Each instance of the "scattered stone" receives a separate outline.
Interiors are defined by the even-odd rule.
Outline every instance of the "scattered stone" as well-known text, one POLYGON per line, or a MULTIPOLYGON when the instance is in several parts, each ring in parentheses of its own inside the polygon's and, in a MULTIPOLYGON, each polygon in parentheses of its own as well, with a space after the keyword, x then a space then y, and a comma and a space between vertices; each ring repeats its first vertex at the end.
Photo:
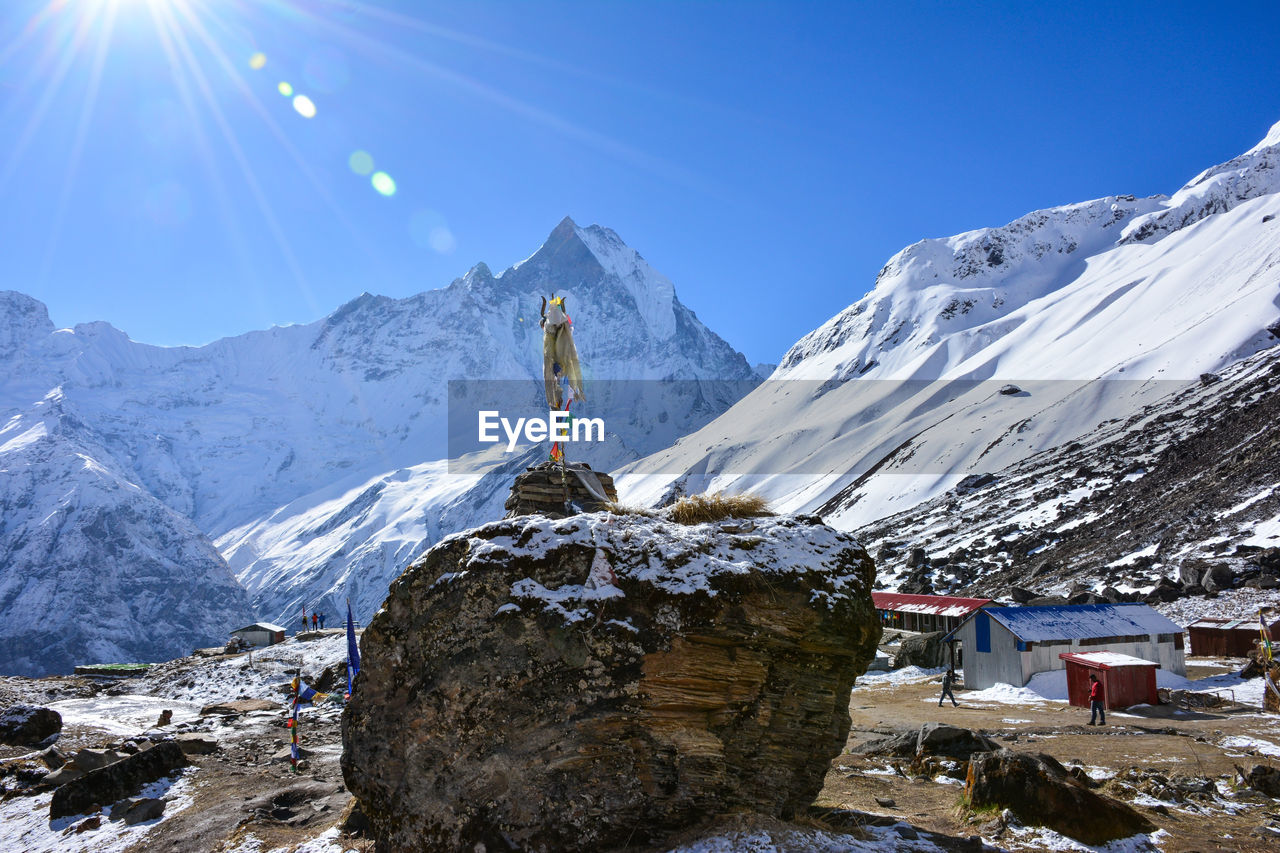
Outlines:
POLYGON ((127 757, 125 753, 110 749, 83 748, 74 755, 72 761, 77 769, 83 772, 87 772, 101 768, 122 760, 127 757))
POLYGON ((875 797, 875 802, 879 805, 886 808, 894 808, 896 804, 895 800, 891 798, 887 798, 875 797))
POLYGON ((1200 374, 1199 379, 1202 386, 1207 386, 1222 381, 1222 377, 1212 372, 1208 372, 1200 374))
POLYGON ((56 787, 81 777, 87 772, 78 768, 71 762, 67 762, 60 768, 50 773, 42 780, 45 785, 56 787))
POLYGON ((1042 825, 1090 845, 1098 845, 1122 838, 1153 831, 1157 828, 1150 820, 1126 804, 1094 792, 1070 777, 1060 763, 1050 756, 1001 750, 995 752, 975 754, 970 759, 965 791, 965 802, 971 809, 1006 808, 1024 825, 1042 825))
POLYGON ((1029 589, 1015 585, 1008 588, 1006 595, 1018 604, 1028 604, 1040 596, 1040 594, 1029 589))
POLYGON ((283 707, 280 703, 259 699, 240 699, 231 701, 222 702, 204 706, 199 713, 203 716, 210 715, 235 715, 258 711, 274 711, 279 710, 283 707))
POLYGON ((25 704, 17 704, 8 707, 0 715, 0 743, 19 746, 37 746, 50 737, 61 732, 62 726, 61 714, 51 709, 25 704))
POLYGON ((994 741, 981 733, 958 727, 939 723, 927 723, 921 727, 918 733, 915 755, 945 757, 959 760, 968 760, 973 753, 997 750, 998 746, 994 741))
POLYGON ((864 755, 906 758, 943 757, 962 761, 967 760, 975 752, 998 750, 997 744, 985 735, 963 728, 937 723, 926 723, 917 730, 912 730, 870 741, 861 745, 854 751, 864 755))
POLYGON ((184 754, 189 755, 206 755, 216 752, 220 747, 218 740, 211 735, 199 733, 180 733, 174 739, 184 754))
POLYGON ((1235 579, 1234 574, 1229 566, 1222 564, 1216 564, 1207 569, 1201 580, 1201 585, 1210 593, 1233 588, 1235 579))
POLYGON ((66 760, 55 747, 51 746, 35 755, 35 759, 43 764, 50 770, 57 770, 66 764, 66 760))
POLYGON ((1276 799, 1280 799, 1280 768, 1264 765, 1255 765, 1247 774, 1240 765, 1235 766, 1244 784, 1256 791, 1276 799))
POLYGON ((142 786, 165 776, 189 764, 177 743, 166 742, 67 782, 56 789, 50 804, 50 818, 56 818, 85 813, 92 808, 106 805, 136 794, 142 786))
POLYGON ((154 728, 162 728, 168 726, 172 723, 173 711, 170 709, 164 709, 161 713, 154 728))
POLYGON ((166 805, 164 800, 156 798, 127 798, 117 802, 110 808, 109 819, 113 821, 123 820, 125 824, 131 825, 158 818, 163 814, 166 805))
POLYGON ((351 798, 343 812, 338 825, 340 832, 347 836, 363 837, 369 832, 369 823, 361 808, 358 800, 351 798))
MULTIPOLYGON (((275 763, 292 761, 292 746, 285 746, 270 756, 270 762, 275 763)), ((298 750, 299 759, 305 759, 311 757, 313 752, 299 745, 298 750)))
POLYGON ((75 824, 71 827, 71 831, 75 834, 81 834, 87 831, 95 830, 101 827, 102 821, 101 815, 93 815, 75 824))
POLYGON ((750 535, 724 533, 715 523, 684 527, 646 516, 598 514, 555 521, 534 516, 493 523, 443 540, 401 575, 363 636, 360 682, 342 718, 344 778, 366 814, 380 849, 512 849, 580 851, 651 842, 711 815, 742 809, 785 818, 803 811, 821 789, 828 766, 847 739, 849 691, 874 654, 882 630, 870 598, 872 562, 854 540, 812 518, 761 517, 750 535))
POLYGON ((1006 384, 1000 388, 998 393, 1002 395, 1009 396, 1019 395, 1025 393, 1020 387, 1012 384, 1006 384))

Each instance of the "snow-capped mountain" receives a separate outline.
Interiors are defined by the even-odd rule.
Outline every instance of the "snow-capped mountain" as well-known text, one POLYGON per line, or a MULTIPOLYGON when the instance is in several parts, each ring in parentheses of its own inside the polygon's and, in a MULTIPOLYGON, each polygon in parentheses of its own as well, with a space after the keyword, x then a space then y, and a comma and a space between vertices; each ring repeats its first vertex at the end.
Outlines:
POLYGON ((1124 419, 1183 384, 1274 344, 1280 300, 1280 123, 1261 144, 1228 163, 1203 173, 1171 197, 1117 196, 1030 213, 1007 225, 912 244, 889 260, 869 293, 793 345, 771 378, 710 425, 615 475, 623 500, 657 502, 675 490, 754 489, 786 511, 821 511, 830 523, 851 530, 945 493, 965 476, 1001 470, 1038 452, 1067 444, 1112 419, 1124 419))
POLYGON ((142 489, 56 389, 28 412, 12 417, 0 429, 0 628, 1 665, 5 673, 69 672, 76 663, 153 659, 189 654, 192 647, 225 643, 228 630, 253 621, 248 597, 210 541, 187 519, 142 489))
MULTIPOLYGON (((637 410, 609 420, 610 439, 596 450, 596 463, 609 466, 656 451, 719 414, 759 381, 745 359, 706 327, 676 297, 673 285, 606 227, 579 227, 566 217, 533 256, 495 276, 481 263, 446 287, 400 300, 364 294, 318 322, 249 333, 198 347, 163 348, 138 343, 103 322, 55 330, 43 305, 19 293, 0 293, 0 359, 9 366, 0 377, 0 421, 19 431, 54 392, 98 450, 85 455, 126 483, 191 523, 190 534, 213 540, 250 593, 259 617, 284 621, 305 605, 337 614, 346 595, 364 617, 380 604, 388 583, 411 558, 444 533, 499 515, 502 501, 484 473, 518 464, 497 452, 446 466, 449 380, 511 379, 528 391, 515 407, 541 401, 541 296, 565 295, 587 380, 665 380, 662 423, 637 410)), ((55 509, 46 494, 21 507, 6 531, 37 526, 55 509)), ((85 597, 62 601, 68 621, 97 604, 88 589, 85 597)), ((0 451, 7 479, 29 462, 7 451, 0 451)), ((52 574, 41 564, 23 564, 21 571, 52 574)), ((0 597, 0 620, 10 616, 9 601, 0 597)), ((581 412, 596 415, 588 398, 581 412)), ((7 532, 0 548, 14 549, 7 532)), ((20 571, 5 562, 0 574, 20 571)))

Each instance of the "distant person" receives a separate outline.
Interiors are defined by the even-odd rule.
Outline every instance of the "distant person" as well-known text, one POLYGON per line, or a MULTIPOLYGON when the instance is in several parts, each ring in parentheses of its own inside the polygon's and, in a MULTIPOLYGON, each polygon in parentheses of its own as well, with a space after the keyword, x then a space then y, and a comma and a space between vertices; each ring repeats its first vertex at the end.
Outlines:
POLYGON ((1090 697, 1091 718, 1088 725, 1105 725, 1105 696, 1103 686, 1096 675, 1090 674, 1090 697))
POLYGON ((302 617, 302 632, 306 632, 308 629, 308 619, 306 614, 304 610, 302 617))
POLYGON ((958 707, 956 700, 953 693, 953 686, 956 679, 954 670, 949 669, 944 675, 942 682, 942 693, 939 700, 938 706, 942 707, 944 698, 950 698, 953 703, 953 706, 958 707))
POLYGON ((322 611, 319 615, 319 625, 322 630, 325 626, 325 616, 322 611))
POLYGON ((318 629, 318 618, 317 614, 313 612, 311 618, 312 625, 312 629, 314 630, 318 629))

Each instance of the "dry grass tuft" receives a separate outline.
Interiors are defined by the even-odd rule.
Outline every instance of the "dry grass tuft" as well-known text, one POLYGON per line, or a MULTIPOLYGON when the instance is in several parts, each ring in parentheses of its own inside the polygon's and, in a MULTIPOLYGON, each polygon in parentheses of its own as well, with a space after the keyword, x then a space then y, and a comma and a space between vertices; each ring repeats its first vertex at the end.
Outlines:
POLYGON ((774 514, 766 499, 759 495, 748 493, 729 495, 720 493, 685 496, 662 512, 670 520, 678 524, 691 525, 721 520, 728 518, 745 518, 767 516, 774 514))
POLYGON ((657 517, 658 513, 655 509, 643 506, 622 504, 614 502, 606 505, 606 510, 616 515, 628 515, 650 517, 657 517))

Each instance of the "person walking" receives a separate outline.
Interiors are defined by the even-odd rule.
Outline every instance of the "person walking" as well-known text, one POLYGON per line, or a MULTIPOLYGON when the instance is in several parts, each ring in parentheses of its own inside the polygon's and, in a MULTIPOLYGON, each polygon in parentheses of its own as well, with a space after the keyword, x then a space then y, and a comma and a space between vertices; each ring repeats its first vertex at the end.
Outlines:
POLYGON ((1105 725, 1105 695, 1103 686, 1095 674, 1090 674, 1090 700, 1091 718, 1088 725, 1105 725))
POLYGON ((944 675, 942 682, 942 692, 937 706, 942 707, 944 698, 950 698, 953 703, 953 706, 958 707, 956 700, 953 693, 953 685, 956 679, 954 670, 949 669, 944 675))

